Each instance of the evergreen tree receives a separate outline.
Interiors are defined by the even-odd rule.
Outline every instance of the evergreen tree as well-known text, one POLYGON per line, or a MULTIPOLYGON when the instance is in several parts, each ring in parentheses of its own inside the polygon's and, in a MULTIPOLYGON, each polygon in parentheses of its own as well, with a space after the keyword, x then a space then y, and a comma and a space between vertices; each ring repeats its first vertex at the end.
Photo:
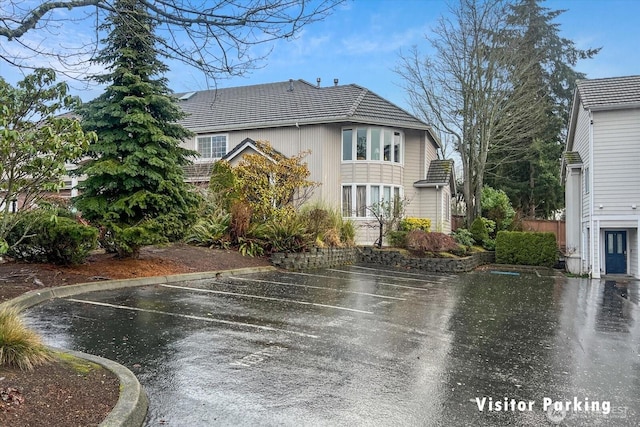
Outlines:
MULTIPOLYGON (((534 135, 515 139, 505 146, 492 149, 488 155, 485 182, 492 187, 502 189, 508 194, 512 204, 526 216, 547 218, 564 205, 564 195, 560 182, 560 161, 570 110, 571 100, 576 80, 586 76, 573 70, 578 60, 593 57, 600 49, 581 50, 576 48, 574 42, 559 35, 560 26, 552 21, 564 10, 552 11, 539 5, 540 0, 522 0, 510 6, 511 12, 508 18, 509 29, 507 39, 516 40, 521 47, 519 54, 527 58, 534 58, 537 63, 535 67, 530 67, 527 80, 539 92, 538 96, 545 106, 538 112, 544 116, 539 118, 544 124, 534 135)), ((528 84, 519 77, 514 78, 514 86, 528 84)))
POLYGON ((178 123, 183 114, 168 88, 166 79, 160 76, 169 69, 159 59, 155 46, 158 40, 154 34, 154 23, 142 4, 135 0, 116 0, 112 12, 101 29, 109 32, 97 61, 106 67, 107 73, 95 77, 98 82, 108 84, 105 93, 89 103, 81 111, 84 129, 97 132, 98 141, 89 147, 90 161, 77 171, 81 174, 87 174, 87 178, 80 186, 81 194, 76 201, 76 205, 87 219, 103 227, 120 256, 137 256, 140 246, 180 238, 191 220, 199 196, 184 181, 183 167, 194 153, 180 147, 180 142, 192 134, 178 123))

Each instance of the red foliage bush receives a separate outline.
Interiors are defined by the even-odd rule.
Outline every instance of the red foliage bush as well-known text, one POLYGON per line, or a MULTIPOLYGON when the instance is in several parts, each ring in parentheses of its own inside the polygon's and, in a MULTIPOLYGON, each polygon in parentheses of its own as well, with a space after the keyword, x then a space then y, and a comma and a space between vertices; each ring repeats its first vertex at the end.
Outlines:
POLYGON ((435 232, 426 232, 419 229, 411 230, 407 235, 406 240, 407 249, 423 253, 426 252, 447 252, 458 249, 458 246, 453 237, 443 233, 435 232))

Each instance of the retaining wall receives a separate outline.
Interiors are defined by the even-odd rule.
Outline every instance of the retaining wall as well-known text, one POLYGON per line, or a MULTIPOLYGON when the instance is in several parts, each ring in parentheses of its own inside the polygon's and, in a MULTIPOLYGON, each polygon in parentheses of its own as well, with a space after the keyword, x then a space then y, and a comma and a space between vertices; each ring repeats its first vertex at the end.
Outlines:
POLYGON ((300 253, 274 253, 271 257, 271 262, 274 266, 290 270, 301 270, 317 268, 329 268, 344 265, 352 264, 357 262, 358 252, 357 248, 313 248, 309 251, 300 253))
POLYGON ((481 265, 495 262, 495 252, 479 252, 464 258, 420 258, 408 256, 399 251, 391 250, 380 250, 370 247, 362 247, 358 248, 312 248, 309 252, 297 253, 274 253, 271 258, 272 265, 289 270, 301 270, 317 268, 327 268, 357 263, 378 265, 390 267, 401 267, 417 269, 430 272, 453 273, 468 272, 481 265))

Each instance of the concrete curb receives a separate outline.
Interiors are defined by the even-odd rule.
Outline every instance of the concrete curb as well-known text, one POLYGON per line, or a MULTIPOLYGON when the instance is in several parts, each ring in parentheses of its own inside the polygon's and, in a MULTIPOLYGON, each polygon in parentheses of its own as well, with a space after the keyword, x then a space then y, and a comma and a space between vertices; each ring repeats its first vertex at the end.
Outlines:
MULTIPOLYGON (((201 280, 243 274, 247 274, 278 270, 272 266, 264 266, 225 270, 182 274, 167 276, 146 277, 137 279, 125 279, 83 283, 59 287, 46 288, 41 290, 30 291, 13 299, 0 304, 0 310, 5 308, 14 307, 20 311, 52 299, 67 297, 90 292, 110 290, 141 286, 173 283, 191 280, 201 280)), ((139 427, 143 425, 149 405, 149 400, 143 388, 133 373, 127 368, 114 361, 97 356, 66 349, 53 349, 57 351, 67 353, 79 358, 85 359, 98 364, 111 371, 119 378, 120 386, 120 393, 118 401, 111 412, 99 426, 103 427, 139 427)))

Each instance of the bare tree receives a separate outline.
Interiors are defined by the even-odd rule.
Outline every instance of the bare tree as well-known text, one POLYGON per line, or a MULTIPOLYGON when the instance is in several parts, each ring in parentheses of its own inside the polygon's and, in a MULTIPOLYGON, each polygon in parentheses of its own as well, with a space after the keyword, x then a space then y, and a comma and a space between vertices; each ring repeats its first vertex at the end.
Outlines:
MULTIPOLYGON (((206 76, 215 80, 221 76, 240 75, 260 64, 269 53, 269 49, 253 49, 259 45, 268 45, 275 40, 292 38, 306 25, 324 18, 343 0, 138 0, 148 11, 158 30, 159 42, 158 50, 161 55, 179 60, 202 71, 206 76)), ((0 2, 0 37, 7 40, 0 45, 0 59, 22 68, 40 68, 44 57, 48 57, 60 66, 59 72, 78 69, 79 65, 91 62, 99 50, 98 45, 101 38, 100 25, 109 13, 117 13, 115 0, 61 0, 55 1, 8 0, 0 2), (44 41, 47 35, 64 31, 65 24, 80 23, 91 27, 95 35, 89 40, 80 39, 73 44, 52 46, 44 41), (46 35, 36 40, 27 40, 27 36, 33 33, 40 33, 46 35)))
POLYGON ((476 217, 481 215, 481 194, 488 151, 493 147, 508 147, 515 160, 525 147, 514 146, 513 141, 521 141, 524 135, 532 134, 539 126, 539 109, 543 107, 540 91, 536 89, 530 75, 536 59, 522 56, 514 40, 506 36, 506 2, 502 0, 490 0, 483 2, 472 0, 460 0, 458 5, 450 9, 450 18, 442 16, 433 32, 433 36, 428 38, 434 53, 423 58, 416 48, 401 56, 400 64, 395 70, 403 79, 403 84, 415 113, 433 124, 439 131, 453 139, 453 143, 461 158, 463 171, 463 190, 468 225, 476 217))

